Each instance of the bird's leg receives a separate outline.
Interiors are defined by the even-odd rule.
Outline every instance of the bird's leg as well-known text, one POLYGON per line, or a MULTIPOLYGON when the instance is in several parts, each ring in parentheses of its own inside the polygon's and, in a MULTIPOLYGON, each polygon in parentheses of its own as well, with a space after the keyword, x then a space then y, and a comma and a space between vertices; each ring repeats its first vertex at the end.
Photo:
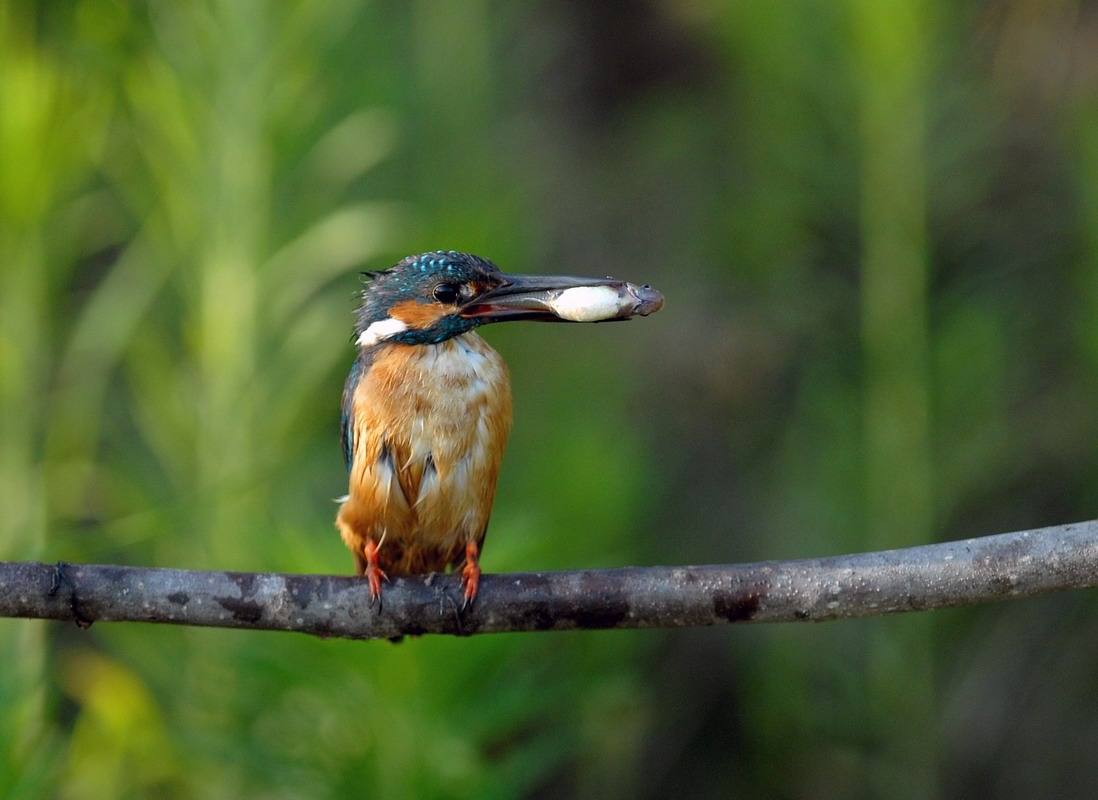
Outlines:
POLYGON ((461 573, 464 590, 464 598, 461 609, 471 606, 475 599, 478 591, 481 572, 478 561, 479 550, 476 542, 471 540, 466 543, 466 551, 465 564, 462 569, 461 573))
POLYGON ((381 598, 381 580, 388 582, 388 577, 378 564, 378 553, 380 545, 371 537, 368 538, 364 547, 365 565, 364 573, 368 583, 371 606, 377 600, 380 611, 381 598))

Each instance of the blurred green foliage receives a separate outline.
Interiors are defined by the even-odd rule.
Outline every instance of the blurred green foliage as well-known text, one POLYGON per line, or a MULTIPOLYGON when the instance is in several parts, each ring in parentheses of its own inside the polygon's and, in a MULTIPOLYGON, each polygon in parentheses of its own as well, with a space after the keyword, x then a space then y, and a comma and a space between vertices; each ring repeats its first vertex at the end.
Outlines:
MULTIPOLYGON (((483 563, 488 571, 790 558, 905 545, 1091 518, 1098 500, 1098 268, 1098 14, 1081 2, 949 4, 937 0, 550 2, 331 0, 327 2, 0 2, 0 557, 264 571, 350 572, 350 559, 332 527, 333 498, 346 490, 336 431, 357 271, 440 246, 480 252, 513 271, 612 274, 658 285, 669 300, 659 317, 623 326, 501 326, 487 334, 513 366, 517 416, 483 563)), ((418 639, 401 644, 330 642, 260 633, 99 624, 89 631, 17 620, 0 620, 0 793, 5 798, 203 797, 1052 797, 1093 795, 1098 661, 1094 599, 1078 594, 998 607, 820 626, 418 639)))

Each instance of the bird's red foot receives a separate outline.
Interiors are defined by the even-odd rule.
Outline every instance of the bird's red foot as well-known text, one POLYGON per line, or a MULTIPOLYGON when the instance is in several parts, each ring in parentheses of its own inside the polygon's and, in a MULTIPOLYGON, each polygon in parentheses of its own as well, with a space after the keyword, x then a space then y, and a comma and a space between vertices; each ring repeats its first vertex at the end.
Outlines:
POLYGON ((478 547, 475 541, 469 541, 466 546, 466 553, 465 564, 461 571, 462 583, 464 590, 464 599, 462 605, 462 610, 472 605, 476 597, 479 588, 480 570, 478 560, 478 547))
POLYGON ((378 557, 379 545, 370 537, 363 548, 366 562, 365 575, 368 583, 371 606, 376 600, 380 610, 382 581, 388 582, 388 577, 378 564, 378 557))

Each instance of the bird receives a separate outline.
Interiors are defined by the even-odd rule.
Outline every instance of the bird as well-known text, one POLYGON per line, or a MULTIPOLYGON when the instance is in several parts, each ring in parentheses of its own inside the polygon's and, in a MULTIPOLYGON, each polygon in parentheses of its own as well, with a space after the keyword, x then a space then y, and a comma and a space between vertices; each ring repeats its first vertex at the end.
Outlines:
POLYGON ((353 555, 356 573, 367 580, 370 604, 381 608, 382 583, 391 577, 460 570, 464 610, 478 595, 481 573, 479 563, 506 443, 513 423, 509 369, 502 358, 476 331, 485 324, 516 320, 594 322, 651 314, 663 305, 663 296, 648 285, 640 286, 610 278, 506 274, 488 259, 468 253, 442 250, 406 257, 388 269, 365 273, 352 338, 358 351, 345 382, 341 406, 342 451, 350 480, 334 524, 353 555))

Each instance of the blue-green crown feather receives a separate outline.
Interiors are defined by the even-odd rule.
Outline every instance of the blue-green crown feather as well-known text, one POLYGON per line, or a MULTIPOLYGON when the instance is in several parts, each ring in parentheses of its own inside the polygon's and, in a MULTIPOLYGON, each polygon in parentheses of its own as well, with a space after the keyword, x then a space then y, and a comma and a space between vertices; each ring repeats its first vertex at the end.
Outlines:
MULTIPOLYGON (((472 254, 453 251, 435 251, 407 257, 386 270, 363 274, 366 281, 361 294, 362 302, 358 309, 354 335, 355 339, 373 323, 389 318, 389 310, 398 303, 409 300, 432 302, 432 290, 441 283, 464 285, 476 281, 490 285, 499 282, 500 270, 491 261, 472 254)), ((391 338, 391 342, 407 344, 435 344, 466 332, 478 326, 480 321, 455 315, 445 317, 434 327, 421 330, 410 330, 391 338)))

